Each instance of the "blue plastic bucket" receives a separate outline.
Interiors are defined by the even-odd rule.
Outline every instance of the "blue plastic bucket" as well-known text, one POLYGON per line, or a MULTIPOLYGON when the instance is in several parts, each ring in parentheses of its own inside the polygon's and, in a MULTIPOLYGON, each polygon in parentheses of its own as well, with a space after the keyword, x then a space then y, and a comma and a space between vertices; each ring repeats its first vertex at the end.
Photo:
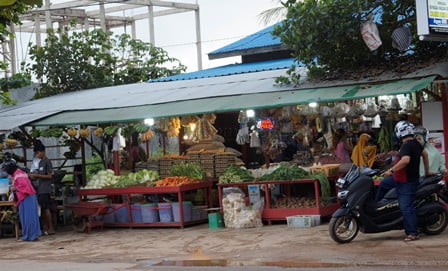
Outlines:
POLYGON ((129 223, 129 217, 128 210, 128 206, 124 205, 116 205, 114 206, 115 212, 114 211, 115 217, 115 222, 118 223, 129 223))
POLYGON ((159 222, 159 218, 157 209, 155 203, 150 203, 148 204, 142 204, 141 206, 141 210, 142 222, 145 223, 152 223, 159 222))
POLYGON ((160 222, 173 222, 173 218, 172 205, 171 203, 158 203, 158 207, 160 222))
POLYGON ((112 207, 108 207, 106 213, 108 213, 104 215, 103 219, 104 223, 115 223, 115 212, 114 214, 113 209, 112 207))
POLYGON ((7 194, 9 190, 9 179, 7 178, 0 178, 0 194, 7 194))
MULTIPOLYGON (((187 222, 192 220, 192 203, 188 201, 183 201, 182 207, 183 205, 183 210, 184 222, 187 222)), ((180 222, 181 221, 180 216, 179 203, 177 202, 173 202, 172 205, 174 221, 176 222, 180 222)))
POLYGON ((134 204, 130 207, 132 208, 132 213, 133 223, 143 223, 142 216, 142 205, 138 204, 134 204))

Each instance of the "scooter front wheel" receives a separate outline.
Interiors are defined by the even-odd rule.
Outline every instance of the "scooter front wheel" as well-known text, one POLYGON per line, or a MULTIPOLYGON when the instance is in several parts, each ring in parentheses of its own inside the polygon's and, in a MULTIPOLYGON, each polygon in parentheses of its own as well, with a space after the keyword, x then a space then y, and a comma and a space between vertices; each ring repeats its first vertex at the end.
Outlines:
POLYGON ((431 216, 435 216, 436 217, 435 222, 429 225, 425 225, 422 229, 423 232, 429 235, 436 235, 441 233, 444 231, 448 224, 448 215, 447 211, 445 207, 439 204, 434 207, 433 209, 433 213, 429 215, 431 216))
POLYGON ((329 230, 331 238, 335 241, 339 243, 348 243, 352 241, 357 235, 359 230, 359 225, 356 219, 352 217, 353 218, 348 218, 344 216, 338 217, 332 217, 329 224, 329 230))

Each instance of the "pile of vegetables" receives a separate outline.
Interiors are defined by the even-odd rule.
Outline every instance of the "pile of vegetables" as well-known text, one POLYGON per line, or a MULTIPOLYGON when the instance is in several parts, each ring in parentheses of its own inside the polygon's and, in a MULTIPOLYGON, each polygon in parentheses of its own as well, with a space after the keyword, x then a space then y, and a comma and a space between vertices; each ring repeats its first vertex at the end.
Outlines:
POLYGON ((155 185, 156 187, 175 186, 179 186, 187 184, 197 183, 201 182, 197 179, 191 178, 183 176, 170 176, 172 177, 167 177, 156 182, 155 185))
POLYGON ((159 180, 159 176, 157 172, 157 171, 143 169, 139 171, 134 173, 130 173, 127 175, 120 176, 116 184, 114 184, 114 187, 120 188, 133 186, 141 184, 147 184, 147 186, 153 186, 155 182, 155 181, 159 180))
POLYGON ((154 184, 159 178, 159 174, 155 171, 149 170, 144 169, 134 173, 130 173, 127 175, 119 176, 115 176, 114 171, 109 169, 105 170, 102 170, 93 176, 84 188, 87 189, 97 189, 107 187, 114 187, 121 188, 126 187, 133 186, 145 183, 150 186, 154 184))
POLYGON ((173 165, 170 169, 168 173, 172 176, 182 176, 189 177, 195 179, 202 180, 205 175, 205 171, 204 170, 199 163, 195 162, 191 162, 187 163, 182 163, 173 165))
MULTIPOLYGON (((316 200, 311 198, 303 197, 295 197, 297 198, 291 197, 286 197, 277 201, 275 205, 275 208, 315 208, 316 206, 316 200)), ((323 200, 321 203, 321 207, 325 206, 326 203, 323 200)))
POLYGON ((115 175, 113 170, 108 169, 106 170, 101 170, 91 177, 90 180, 84 188, 87 189, 97 189, 107 187, 111 187, 115 185, 118 181, 119 177, 115 175))
POLYGON ((251 173, 247 170, 239 166, 235 165, 230 165, 226 170, 226 171, 222 173, 219 177, 219 183, 237 183, 248 182, 253 181, 253 177, 251 173))
POLYGON ((323 199, 330 197, 330 185, 328 180, 325 174, 320 172, 318 173, 314 173, 309 175, 309 178, 316 179, 319 181, 321 190, 321 195, 323 199))
POLYGON ((290 166, 285 165, 287 164, 281 163, 279 167, 271 173, 269 174, 264 175, 259 179, 263 181, 272 180, 290 180, 303 179, 309 177, 309 173, 302 168, 296 165, 290 166))
POLYGON ((309 179, 316 179, 320 182, 321 192, 323 198, 330 196, 330 185, 328 180, 324 173, 316 173, 310 174, 302 168, 296 165, 288 166, 282 162, 279 167, 271 173, 263 176, 259 179, 263 181, 272 180, 286 180, 309 179))

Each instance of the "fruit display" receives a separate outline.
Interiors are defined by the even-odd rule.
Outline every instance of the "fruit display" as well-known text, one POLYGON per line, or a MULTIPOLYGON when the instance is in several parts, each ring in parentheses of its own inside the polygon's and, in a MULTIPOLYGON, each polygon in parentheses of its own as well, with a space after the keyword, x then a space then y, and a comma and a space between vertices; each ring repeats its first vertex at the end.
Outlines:
POLYGON ((9 138, 6 138, 5 141, 6 146, 10 148, 11 148, 15 147, 18 143, 17 140, 9 138))
POLYGON ((67 130, 67 134, 72 138, 75 138, 76 137, 78 132, 77 131, 76 129, 72 128, 71 128, 67 130))
POLYGON ((81 138, 87 138, 90 134, 90 129, 86 128, 83 128, 79 130, 79 134, 81 138))
POLYGON ((99 127, 94 130, 94 135, 98 137, 102 137, 103 135, 103 128, 99 127))

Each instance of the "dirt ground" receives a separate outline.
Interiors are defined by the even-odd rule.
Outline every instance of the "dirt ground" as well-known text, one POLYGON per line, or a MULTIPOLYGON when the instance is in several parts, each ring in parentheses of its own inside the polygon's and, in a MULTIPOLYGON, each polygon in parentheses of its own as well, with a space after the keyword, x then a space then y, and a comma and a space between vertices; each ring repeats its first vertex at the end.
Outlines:
POLYGON ((56 235, 42 237, 36 242, 15 242, 14 238, 0 238, 0 261, 11 263, 22 260, 45 263, 58 262, 65 262, 82 264, 91 263, 114 263, 116 267, 138 267, 140 263, 155 264, 165 261, 200 260, 225 260, 228 266, 246 266, 262 265, 315 267, 368 266, 403 266, 440 267, 448 269, 448 230, 437 236, 424 236, 418 241, 407 243, 403 242, 403 231, 397 231, 375 234, 359 234, 355 240, 348 244, 337 244, 328 236, 328 223, 310 228, 289 228, 285 223, 249 229, 209 229, 207 224, 189 227, 184 229, 174 228, 106 228, 102 231, 95 228, 91 234, 73 232, 70 228, 60 229, 56 235))

